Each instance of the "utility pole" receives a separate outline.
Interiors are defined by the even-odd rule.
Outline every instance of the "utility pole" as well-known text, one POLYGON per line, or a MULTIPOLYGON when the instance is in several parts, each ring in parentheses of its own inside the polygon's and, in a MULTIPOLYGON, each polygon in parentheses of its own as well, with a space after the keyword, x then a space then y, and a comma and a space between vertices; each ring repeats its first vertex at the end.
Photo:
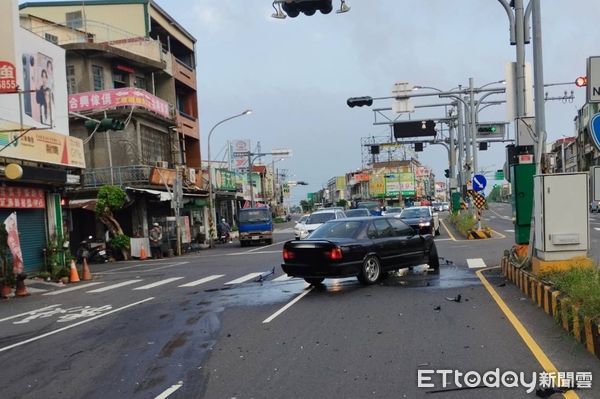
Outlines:
POLYGON ((474 79, 469 77, 469 89, 470 93, 469 96, 470 106, 469 106, 471 126, 470 127, 470 131, 472 150, 472 158, 473 156, 472 169, 474 175, 478 172, 477 145, 477 135, 476 118, 476 114, 474 92, 474 79))
MULTIPOLYGON (((465 157, 464 123, 463 106, 462 102, 458 100, 457 105, 457 114, 458 136, 458 154, 459 162, 458 169, 459 187, 459 191, 462 195, 463 190, 462 188, 465 183, 464 170, 464 166, 466 162, 465 157)), ((459 85, 459 91, 461 88, 459 85)))

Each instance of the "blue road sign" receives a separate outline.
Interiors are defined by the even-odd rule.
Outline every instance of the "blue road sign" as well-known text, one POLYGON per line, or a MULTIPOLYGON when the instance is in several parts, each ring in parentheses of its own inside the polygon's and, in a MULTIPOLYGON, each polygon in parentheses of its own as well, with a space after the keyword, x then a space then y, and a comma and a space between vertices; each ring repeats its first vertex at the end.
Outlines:
POLYGON ((597 113, 597 114, 593 116, 590 122, 591 131, 591 135, 595 144, 598 149, 600 149, 600 113, 597 113))
POLYGON ((473 176, 473 190, 477 192, 483 191, 485 188, 487 184, 487 180, 486 180, 485 176, 477 174, 473 176))

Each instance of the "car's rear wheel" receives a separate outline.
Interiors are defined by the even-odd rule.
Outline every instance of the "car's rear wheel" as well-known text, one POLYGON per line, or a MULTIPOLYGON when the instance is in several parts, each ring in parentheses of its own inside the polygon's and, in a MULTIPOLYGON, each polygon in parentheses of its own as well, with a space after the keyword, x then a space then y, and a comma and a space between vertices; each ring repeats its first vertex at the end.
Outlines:
POLYGON ((375 256, 370 255, 363 262, 361 273, 357 277, 360 282, 366 285, 374 284, 380 277, 381 273, 381 267, 379 259, 375 256))
POLYGON ((304 280, 308 283, 312 285, 316 285, 321 284, 324 280, 324 278, 318 278, 312 277, 314 278, 305 278, 304 280))
POLYGON ((439 273, 439 268, 440 266, 438 253, 435 244, 432 244, 432 245, 429 252, 428 265, 430 270, 429 273, 433 273, 435 274, 439 273))

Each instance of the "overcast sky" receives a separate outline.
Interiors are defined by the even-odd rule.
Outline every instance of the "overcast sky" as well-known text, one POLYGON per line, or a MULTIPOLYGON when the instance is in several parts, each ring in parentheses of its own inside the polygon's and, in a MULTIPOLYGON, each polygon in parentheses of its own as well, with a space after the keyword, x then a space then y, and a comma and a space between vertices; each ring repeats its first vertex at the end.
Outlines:
MULTIPOLYGON (((332 177, 361 167, 360 137, 390 134, 386 126, 373 126, 373 112, 367 108, 347 108, 346 99, 353 96, 389 96, 394 81, 406 81, 415 85, 432 86, 447 90, 460 84, 467 86, 469 77, 473 77, 477 86, 504 79, 504 64, 515 60, 515 47, 509 45, 509 26, 505 11, 497 0, 346 0, 352 8, 349 13, 307 16, 277 20, 270 17, 273 11, 270 0, 156 0, 159 4, 197 38, 197 69, 203 157, 205 158, 208 132, 215 123, 247 108, 253 109, 253 114, 239 118, 218 127, 213 134, 211 152, 216 155, 229 139, 250 138, 254 145, 260 140, 264 152, 274 148, 292 148, 294 156, 276 165, 289 169, 293 180, 305 180, 311 185, 294 189, 293 198, 297 203, 307 192, 318 190, 332 177)), ((597 18, 600 13, 600 0, 542 0, 544 70, 545 82, 571 82, 585 73, 586 57, 600 54, 597 18)), ((572 86, 548 87, 549 96, 563 96, 564 90, 575 91, 575 102, 546 102, 547 127, 550 141, 574 133, 573 119, 585 100, 585 90, 572 86)), ((441 180, 447 164, 446 150, 439 146, 428 146, 419 156, 420 161, 432 168, 441 180)), ((480 166, 489 170, 501 168, 504 161, 504 144, 495 144, 486 152, 480 154, 480 166)), ((480 120, 506 120, 504 106, 487 107, 480 115, 480 120)), ((415 113, 416 118, 443 116, 443 110, 434 108, 415 113)), ((374 104, 379 107, 391 106, 391 102, 383 100, 374 104)), ((414 102, 424 104, 442 100, 430 98, 414 102)), ((532 48, 527 45, 527 60, 532 61, 532 48)), ((340 1, 333 0, 337 9, 340 1)))

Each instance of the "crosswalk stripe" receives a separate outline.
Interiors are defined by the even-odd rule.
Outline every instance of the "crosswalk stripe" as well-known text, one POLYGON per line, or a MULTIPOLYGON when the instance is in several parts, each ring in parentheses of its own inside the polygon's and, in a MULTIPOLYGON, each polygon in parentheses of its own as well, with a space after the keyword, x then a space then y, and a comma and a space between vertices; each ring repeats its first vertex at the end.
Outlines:
POLYGON ((594 230, 599 231, 600 231, 600 228, 596 227, 594 227, 594 230))
POLYGON ((212 275, 207 277, 194 281, 178 286, 181 287, 192 287, 211 281, 219 278, 224 276, 226 275, 212 275))
POLYGON ((486 267, 486 265, 482 258, 476 258, 472 259, 467 259, 467 263, 469 268, 482 268, 486 267))
POLYGON ((134 290, 145 290, 149 289, 176 281, 185 278, 183 277, 172 277, 174 278, 169 278, 152 283, 139 287, 134 288, 134 290))
POLYGON ((133 280, 129 280, 119 283, 104 287, 95 290, 87 291, 87 293, 98 293, 103 292, 114 289, 133 284, 134 284, 144 280, 141 279, 137 279, 133 280))
POLYGON ((286 275, 288 274, 284 274, 272 280, 273 281, 286 281, 292 279, 293 277, 286 275))
POLYGON ((507 229, 509 230, 505 230, 505 232, 512 233, 516 232, 515 231, 514 229, 507 229))
POLYGON ((71 287, 57 290, 43 294, 44 295, 50 295, 52 296, 61 294, 81 289, 86 288, 100 284, 102 284, 102 282, 90 282, 92 283, 88 283, 71 287))
POLYGON ((257 277, 263 273, 260 272, 256 272, 254 273, 250 273, 237 279, 230 281, 225 283, 225 285, 229 285, 241 283, 252 279, 257 277))

